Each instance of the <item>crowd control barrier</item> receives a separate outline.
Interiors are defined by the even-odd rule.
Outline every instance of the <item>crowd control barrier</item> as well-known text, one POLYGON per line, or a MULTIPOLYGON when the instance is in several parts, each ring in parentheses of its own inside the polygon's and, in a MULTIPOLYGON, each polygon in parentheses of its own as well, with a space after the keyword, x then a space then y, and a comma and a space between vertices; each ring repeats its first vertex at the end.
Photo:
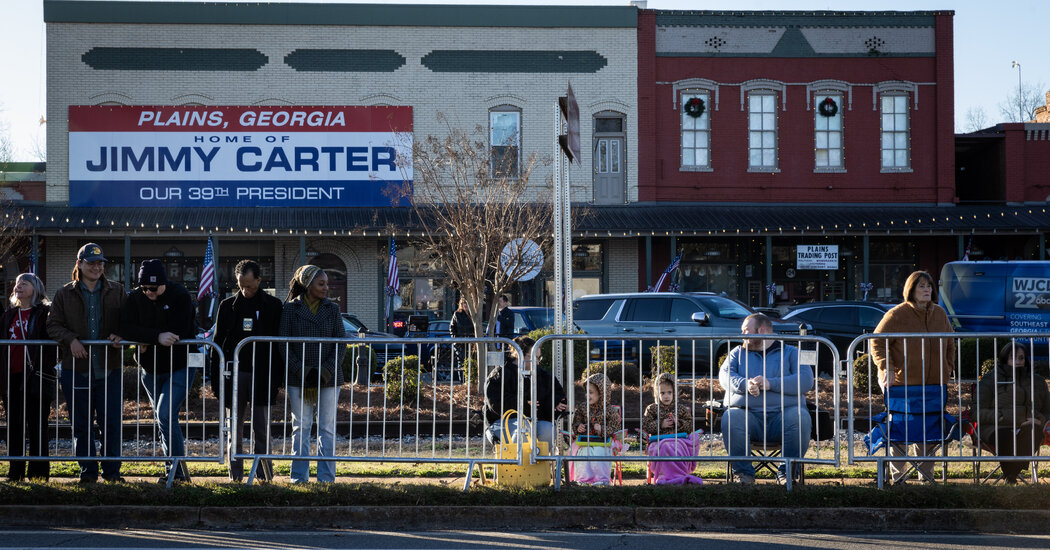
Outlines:
MULTIPOLYGON (((522 463, 521 440, 515 457, 497 455, 498 444, 486 435, 484 381, 487 374, 503 366, 507 351, 513 350, 520 356, 521 350, 513 341, 499 338, 329 338, 251 337, 240 342, 221 375, 231 381, 231 425, 224 428, 233 434, 232 461, 251 460, 247 483, 267 475, 269 461, 292 459, 292 482, 304 482, 310 479, 309 461, 316 461, 318 481, 334 481, 336 462, 459 463, 468 467, 464 491, 470 486, 474 466, 490 465, 522 463), (316 437, 310 430, 317 419, 316 437)), ((517 388, 509 407, 521 412, 524 387, 520 371, 502 383, 517 388)))
MULTIPOLYGON (((842 408, 838 352, 830 341, 822 337, 779 334, 753 335, 670 336, 637 334, 626 340, 622 335, 548 335, 540 339, 532 352, 547 354, 560 347, 566 350, 563 368, 551 379, 552 388, 536 388, 537 377, 532 377, 532 396, 554 390, 555 379, 564 386, 569 414, 540 410, 534 401, 531 413, 534 418, 554 417, 565 438, 559 438, 551 456, 531 456, 530 461, 554 461, 559 471, 565 462, 574 470, 586 470, 582 463, 646 462, 650 471, 661 469, 658 463, 730 462, 757 463, 775 474, 779 465, 800 476, 803 464, 839 465, 838 425, 842 408), (777 380, 756 395, 725 406, 726 384, 746 391, 746 373, 752 373, 767 360, 767 373, 785 373, 784 386, 777 380), (607 399, 597 401, 595 407, 581 407, 588 397, 587 379, 598 373, 611 382, 607 399), (667 406, 657 402, 653 381, 663 373, 675 382, 673 401, 667 406), (734 377, 721 372, 744 342, 753 342, 759 351, 739 356, 734 377), (826 353, 833 368, 830 378, 817 378, 816 371, 826 353), (674 450, 667 450, 666 438, 679 439, 674 450), (610 450, 596 453, 588 447, 606 445, 610 450), (792 366, 793 355, 788 350, 796 350, 799 361, 792 366), (772 343, 768 348, 757 346, 762 340, 772 343), (670 427, 663 427, 663 420, 670 415, 670 427)), ((727 481, 736 469, 739 476, 753 481, 754 474, 746 464, 727 467, 727 481)), ((782 479, 790 491, 795 475, 786 475, 782 479)), ((687 466, 676 474, 679 478, 692 477, 687 466)))
POLYGON ((849 445, 848 464, 874 462, 877 466, 877 484, 883 488, 888 476, 895 485, 913 479, 930 482, 937 479, 935 468, 940 465, 940 481, 947 480, 949 464, 972 462, 974 481, 986 481, 996 478, 1015 482, 1021 469, 1030 468, 1029 481, 1036 482, 1039 448, 1050 436, 1047 423, 1050 418, 1050 399, 1045 378, 1046 362, 1050 354, 1049 333, 884 333, 863 335, 851 343, 848 357, 854 357, 861 348, 867 349, 848 370, 849 432, 865 434, 863 444, 849 445), (981 469, 994 462, 987 476, 981 469), (1023 359, 1025 367, 1015 368, 1011 361, 1020 364, 1023 359))
POLYGON ((81 480, 92 481, 100 477, 111 480, 120 478, 120 462, 164 462, 168 464, 167 485, 180 478, 189 479, 184 463, 190 461, 223 462, 223 449, 213 442, 225 420, 221 396, 214 396, 200 383, 204 375, 204 352, 210 350, 221 358, 222 352, 208 340, 183 340, 170 347, 124 342, 114 345, 109 340, 83 341, 87 357, 74 360, 75 365, 62 365, 59 345, 53 340, 0 340, 0 357, 3 367, 0 394, 2 400, 3 444, 0 448, 0 457, 12 461, 9 479, 46 477, 52 460, 76 460, 81 465, 81 480))

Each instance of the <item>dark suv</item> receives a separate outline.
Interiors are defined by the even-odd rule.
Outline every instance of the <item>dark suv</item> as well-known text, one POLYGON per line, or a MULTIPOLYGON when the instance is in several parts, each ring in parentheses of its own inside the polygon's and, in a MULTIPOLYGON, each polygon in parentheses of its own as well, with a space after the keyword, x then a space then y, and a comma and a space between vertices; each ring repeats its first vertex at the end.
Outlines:
MULTIPOLYGON (((714 293, 633 293, 584 296, 574 301, 574 322, 584 333, 605 336, 620 336, 618 340, 609 339, 594 341, 590 344, 590 360, 623 360, 640 365, 647 371, 650 366, 650 347, 657 345, 678 346, 679 372, 695 368, 698 374, 705 372, 730 348, 729 336, 739 334, 742 320, 754 312, 751 308, 733 299, 714 293), (684 336, 723 336, 709 340, 692 341, 675 339, 684 336)), ((780 334, 799 334, 799 324, 774 321, 774 332, 780 334)))
MULTIPOLYGON (((791 307, 783 317, 784 321, 805 322, 813 327, 812 334, 828 338, 838 349, 841 360, 854 360, 846 357, 849 346, 860 335, 873 332, 886 312, 894 306, 889 304, 861 301, 837 301, 833 302, 814 302, 791 307)), ((819 360, 820 373, 830 373, 830 355, 826 359, 823 355, 819 360)))

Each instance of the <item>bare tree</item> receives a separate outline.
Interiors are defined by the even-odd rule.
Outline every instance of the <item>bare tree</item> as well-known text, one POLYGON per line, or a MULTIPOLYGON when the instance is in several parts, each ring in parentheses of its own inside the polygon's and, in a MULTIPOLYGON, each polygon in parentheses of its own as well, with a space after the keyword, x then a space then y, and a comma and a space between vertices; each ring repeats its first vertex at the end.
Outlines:
POLYGON ((30 148, 30 152, 37 162, 46 162, 46 142, 39 134, 33 141, 30 148))
POLYGON ((966 113, 966 119, 965 132, 973 132, 988 127, 988 121, 986 113, 983 107, 978 106, 976 107, 970 107, 966 113))
POLYGON ((411 142, 411 167, 407 164, 407 154, 400 155, 406 162, 401 167, 405 174, 411 169, 413 185, 400 191, 403 197, 410 196, 413 210, 425 233, 415 242, 418 251, 436 259, 446 275, 467 302, 470 315, 475 321, 475 336, 484 335, 480 318, 486 296, 490 296, 489 335, 495 331, 496 299, 535 267, 539 261, 534 248, 507 244, 533 241, 542 247, 549 242, 552 232, 551 186, 531 184, 530 177, 538 162, 534 155, 520 160, 518 147, 489 149, 486 129, 478 126, 471 132, 456 128, 440 113, 437 118, 445 127, 445 136, 429 136, 418 142, 411 142))
POLYGON ((1034 83, 1027 82, 1021 85, 1020 89, 1015 88, 1009 97, 1000 102, 998 106, 1000 114, 1005 122, 1024 122, 1034 120, 1036 107, 1044 106, 1046 85, 1042 82, 1034 83))

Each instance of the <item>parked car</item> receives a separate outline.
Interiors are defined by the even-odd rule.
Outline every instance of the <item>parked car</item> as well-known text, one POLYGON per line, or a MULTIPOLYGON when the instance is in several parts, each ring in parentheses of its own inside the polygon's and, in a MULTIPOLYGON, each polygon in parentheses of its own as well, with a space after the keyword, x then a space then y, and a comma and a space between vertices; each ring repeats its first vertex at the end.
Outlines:
MULTIPOLYGON (((861 301, 835 301, 833 302, 814 302, 790 307, 782 319, 786 321, 802 321, 812 326, 811 334, 826 337, 837 347, 840 359, 852 361, 847 355, 848 349, 852 341, 860 335, 873 332, 886 312, 894 306, 889 304, 861 301)), ((823 353, 818 355, 818 373, 827 374, 832 373, 831 354, 823 353)))
MULTIPOLYGON (((678 346, 679 371, 696 369, 697 374, 715 373, 711 367, 730 347, 728 335, 739 334, 742 319, 755 312, 743 303, 718 294, 701 292, 679 293, 666 292, 658 293, 635 293, 592 295, 584 296, 574 301, 574 320, 577 326, 587 334, 606 335, 623 335, 619 340, 598 340, 590 343, 590 360, 622 360, 639 365, 647 372, 651 365, 650 348, 655 345, 678 346), (704 341, 676 340, 675 336, 707 336, 722 335, 728 337, 704 341)), ((773 320, 774 332, 780 334, 799 334, 799 324, 773 320)))
MULTIPOLYGON (((399 337, 394 334, 371 330, 358 318, 354 315, 349 313, 342 313, 342 319, 347 338, 348 337, 385 338, 390 339, 399 337)), ((407 355, 414 355, 414 349, 410 349, 412 346, 405 346, 395 343, 387 343, 385 344, 374 344, 371 346, 373 351, 376 355, 380 367, 385 364, 388 360, 407 355)))
MULTIPOLYGON (((520 335, 527 334, 537 329, 553 326, 553 308, 526 306, 512 306, 510 308, 514 316, 514 335, 520 335)), ((444 368, 451 364, 451 348, 449 344, 439 344, 435 355, 433 343, 422 346, 422 354, 424 364, 432 367, 436 357, 437 366, 444 368)), ((451 320, 430 320, 426 330, 406 331, 406 337, 413 338, 437 338, 446 339, 451 337, 449 327, 451 320)))

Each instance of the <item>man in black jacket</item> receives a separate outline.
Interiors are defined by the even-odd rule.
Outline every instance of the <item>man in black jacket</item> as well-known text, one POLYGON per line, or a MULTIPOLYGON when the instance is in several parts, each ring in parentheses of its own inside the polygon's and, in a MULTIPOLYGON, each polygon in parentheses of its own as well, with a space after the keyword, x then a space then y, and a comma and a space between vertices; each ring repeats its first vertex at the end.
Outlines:
MULTIPOLYGON (((185 456, 185 445, 179 421, 180 412, 192 383, 193 372, 187 368, 188 347, 175 345, 179 340, 195 338, 194 313, 189 293, 183 286, 167 281, 165 265, 160 260, 143 260, 138 275, 139 287, 129 295, 122 310, 120 336, 139 343, 137 357, 142 373, 141 378, 151 404, 160 433, 162 451, 169 457, 185 456)), ((176 480, 189 482, 189 474, 182 462, 175 475, 176 480)), ((167 483, 172 464, 168 462, 169 475, 160 480, 167 483)))
MULTIPOLYGON (((556 435, 554 423, 565 415, 568 408, 564 389, 561 383, 546 370, 532 363, 531 352, 536 342, 527 336, 521 336, 515 339, 525 356, 520 362, 513 349, 504 366, 493 369, 486 379, 484 387, 484 411, 487 427, 485 435, 489 442, 495 445, 500 443, 503 431, 502 414, 509 410, 517 410, 517 401, 519 377, 519 367, 525 371, 522 390, 524 411, 517 411, 525 416, 531 414, 532 401, 535 401, 537 412, 536 434, 539 441, 546 441, 550 449, 554 448, 556 435), (529 376, 536 376, 536 395, 534 399, 531 393, 529 376)), ((511 418, 507 430, 513 438, 517 429, 517 418, 511 418)))
POLYGON ((496 318, 497 327, 496 336, 511 339, 515 337, 514 328, 514 315, 513 311, 509 309, 509 300, 508 295, 504 294, 497 299, 498 306, 496 318))
MULTIPOLYGON (((236 416, 232 425, 232 434, 228 446, 230 461, 229 479, 236 481, 243 480, 243 461, 231 456, 243 453, 243 425, 250 411, 254 454, 269 454, 270 408, 284 376, 283 365, 275 343, 260 342, 242 347, 237 368, 233 375, 237 377, 237 392, 234 398, 232 378, 221 376, 218 354, 213 355, 211 379, 213 389, 218 396, 220 389, 220 381, 224 381, 225 401, 227 408, 233 409, 232 403, 236 402, 236 416)), ((280 300, 260 290, 260 264, 251 260, 241 260, 235 268, 239 292, 221 302, 216 318, 214 341, 222 350, 227 362, 232 367, 237 344, 246 338, 254 336, 277 336, 283 307, 280 300)), ((262 481, 270 481, 273 476, 270 461, 260 461, 258 476, 262 481)))

